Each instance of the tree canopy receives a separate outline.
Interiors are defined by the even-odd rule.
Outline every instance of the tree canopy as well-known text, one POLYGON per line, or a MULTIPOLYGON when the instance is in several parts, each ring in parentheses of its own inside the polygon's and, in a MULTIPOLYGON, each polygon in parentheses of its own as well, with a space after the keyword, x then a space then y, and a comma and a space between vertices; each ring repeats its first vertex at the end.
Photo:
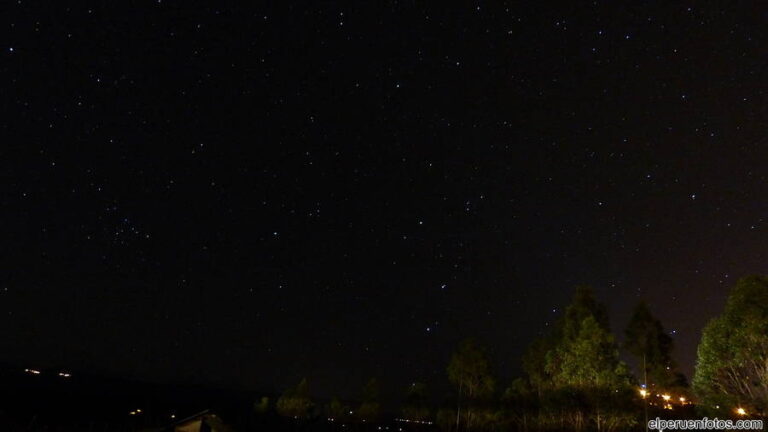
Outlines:
POLYGON ((472 425, 478 422, 481 418, 477 415, 479 402, 493 394, 496 383, 491 373, 490 361, 484 348, 472 339, 467 339, 460 344, 458 349, 451 358, 447 370, 449 381, 457 388, 457 401, 456 424, 457 431, 463 421, 467 429, 471 429, 472 425))
MULTIPOLYGON (((519 405, 538 406, 537 424, 544 429, 563 429, 580 430, 594 426, 599 430, 615 430, 632 426, 636 420, 631 410, 621 404, 631 399, 630 393, 631 375, 628 368, 620 359, 614 336, 610 333, 606 308, 595 299, 592 290, 587 286, 579 286, 564 314, 551 333, 533 344, 524 358, 524 369, 527 373, 530 387, 536 390, 536 402, 532 403, 523 399, 531 396, 520 382, 505 395, 519 405)), ((530 419, 526 412, 519 412, 519 407, 512 407, 509 412, 527 427, 530 419)))
POLYGON ((654 317, 645 302, 639 302, 634 309, 629 322, 625 330, 625 349, 634 356, 638 363, 641 374, 637 377, 645 384, 651 387, 655 386, 666 389, 683 387, 687 386, 685 377, 677 370, 677 366, 672 357, 673 341, 664 329, 660 321, 654 317))
POLYGON ((377 379, 371 378, 365 385, 363 388, 361 404, 357 411, 357 415, 359 419, 366 422, 370 422, 378 420, 381 414, 381 405, 379 399, 379 384, 377 379))
POLYGON ((557 369, 550 370, 556 384, 590 389, 595 388, 624 386, 629 384, 629 372, 625 364, 619 360, 619 355, 613 336, 599 325, 595 317, 589 316, 582 321, 578 335, 575 339, 563 345, 559 350, 560 361, 557 369))
POLYGON ((295 387, 288 388, 278 400, 276 407, 279 414, 286 417, 290 417, 298 419, 307 418, 313 405, 309 395, 309 385, 307 379, 303 378, 295 387))
POLYGON ((704 407, 745 407, 749 412, 765 417, 768 413, 768 276, 749 276, 739 280, 731 291, 722 314, 710 321, 704 329, 698 351, 696 370, 693 382, 694 390, 704 407))

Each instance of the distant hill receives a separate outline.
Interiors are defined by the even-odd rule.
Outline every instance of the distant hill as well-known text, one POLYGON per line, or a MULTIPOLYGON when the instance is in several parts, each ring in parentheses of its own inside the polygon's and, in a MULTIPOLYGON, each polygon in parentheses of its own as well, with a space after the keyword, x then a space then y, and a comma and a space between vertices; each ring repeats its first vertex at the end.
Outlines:
POLYGON ((144 426, 168 423, 174 419, 190 415, 205 409, 214 409, 226 418, 227 414, 235 417, 251 410, 256 396, 246 392, 192 385, 159 384, 113 377, 98 376, 81 371, 55 370, 41 370, 3 364, 0 368, 0 426, 10 426, 3 430, 12 430, 18 427, 35 429, 35 425, 57 425, 55 430, 102 430, 106 427, 110 430, 134 430, 144 426))

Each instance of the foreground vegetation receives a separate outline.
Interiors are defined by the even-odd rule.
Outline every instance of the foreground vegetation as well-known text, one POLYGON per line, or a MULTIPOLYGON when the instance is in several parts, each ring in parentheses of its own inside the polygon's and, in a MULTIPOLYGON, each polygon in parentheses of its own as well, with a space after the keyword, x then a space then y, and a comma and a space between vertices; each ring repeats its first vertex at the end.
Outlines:
MULTIPOLYGON (((722 418, 766 417, 768 410, 768 277, 751 276, 739 280, 733 289, 723 314, 710 322, 703 333, 692 389, 672 358, 673 340, 645 303, 637 303, 624 334, 624 343, 620 347, 611 331, 605 306, 598 302, 588 286, 578 286, 571 302, 551 332, 533 343, 522 360, 525 375, 504 386, 495 379, 485 347, 473 340, 462 342, 447 365, 447 378, 455 390, 439 408, 429 407, 425 384, 417 383, 410 388, 400 415, 419 424, 433 424, 447 432, 495 430, 536 431, 608 431, 645 430, 646 420, 656 418, 692 418, 705 415, 722 418), (634 372, 619 358, 622 349, 637 365, 634 372)), ((381 407, 377 397, 377 383, 372 379, 366 386, 359 406, 346 405, 335 399, 325 407, 315 407, 310 398, 305 379, 277 400, 276 409, 280 415, 298 420, 321 416, 346 425, 375 424, 381 417, 381 407)), ((262 400, 260 410, 267 410, 270 402, 262 400)))
POLYGON ((253 393, 190 387, 170 387, 105 379, 77 374, 73 376, 14 368, 0 368, 0 426, 5 430, 54 431, 95 430, 133 431, 174 431, 173 420, 204 410, 207 421, 216 421, 217 431, 283 430, 288 431, 376 431, 380 430, 468 432, 473 431, 644 431, 647 420, 657 418, 766 418, 768 411, 768 277, 752 276, 740 279, 732 289, 722 314, 710 321, 703 332, 691 388, 673 360, 673 340, 645 303, 637 303, 619 345, 611 330, 605 306, 598 302, 588 286, 577 287, 571 301, 550 332, 533 342, 521 360, 523 375, 508 383, 498 381, 486 347, 474 340, 462 341, 447 363, 445 376, 452 389, 439 404, 424 383, 416 382, 403 390, 402 405, 396 410, 384 408, 377 379, 366 382, 356 400, 329 399, 321 402, 312 397, 309 379, 304 379, 278 396, 255 397, 253 393), (622 360, 631 359, 632 368, 622 360))

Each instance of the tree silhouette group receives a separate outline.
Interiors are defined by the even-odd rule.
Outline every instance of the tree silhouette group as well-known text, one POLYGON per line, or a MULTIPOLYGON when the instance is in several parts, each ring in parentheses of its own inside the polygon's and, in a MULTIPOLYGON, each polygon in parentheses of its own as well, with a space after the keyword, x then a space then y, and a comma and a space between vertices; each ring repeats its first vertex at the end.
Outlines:
MULTIPOLYGON (((523 375, 502 386, 495 376, 487 349, 472 338, 461 342, 447 364, 446 377, 453 390, 438 407, 432 407, 425 383, 416 382, 408 387, 396 420, 411 426, 437 427, 448 432, 498 430, 521 431, 608 431, 645 430, 649 418, 695 418, 698 414, 725 418, 764 418, 768 412, 768 277, 750 276, 738 281, 731 293, 722 315, 713 319, 703 331, 692 388, 673 360, 673 341, 645 302, 637 304, 624 331, 623 342, 620 346, 610 329, 607 310, 595 297, 590 286, 577 286, 572 300, 550 332, 532 343, 522 358, 523 375), (636 364, 635 373, 622 359, 622 351, 636 364)), ((287 389, 273 407, 279 415, 299 422, 320 419, 343 428, 377 428, 385 419, 376 378, 367 382, 357 403, 345 403, 336 398, 322 406, 315 405, 310 398, 307 380, 303 379, 297 386, 287 389)), ((269 400, 263 399, 255 403, 256 412, 269 411, 269 400)))

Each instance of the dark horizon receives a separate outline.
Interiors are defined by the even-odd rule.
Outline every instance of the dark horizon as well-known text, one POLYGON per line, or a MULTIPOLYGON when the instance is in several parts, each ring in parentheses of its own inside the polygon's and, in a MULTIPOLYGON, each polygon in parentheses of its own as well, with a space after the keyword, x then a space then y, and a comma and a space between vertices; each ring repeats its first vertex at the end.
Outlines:
POLYGON ((360 4, 202 5, 160 1, 105 6, 77 2, 44 6, 24 2, 8 5, 2 69, 7 117, 2 120, 2 279, 0 283, 0 362, 86 369, 152 381, 189 382, 281 391, 306 376, 318 397, 355 398, 369 377, 379 377, 389 400, 403 394, 409 382, 425 380, 437 395, 446 387, 445 366, 460 340, 474 336, 490 347, 496 373, 504 383, 521 373, 519 361, 527 345, 549 330, 578 284, 590 284, 609 311, 613 334, 620 339, 634 304, 645 299, 676 343, 674 357, 690 379, 703 326, 722 310, 728 290, 742 275, 765 274, 766 211, 765 144, 766 99, 763 12, 756 5, 634 4, 509 3, 430 7, 410 3, 360 4))

